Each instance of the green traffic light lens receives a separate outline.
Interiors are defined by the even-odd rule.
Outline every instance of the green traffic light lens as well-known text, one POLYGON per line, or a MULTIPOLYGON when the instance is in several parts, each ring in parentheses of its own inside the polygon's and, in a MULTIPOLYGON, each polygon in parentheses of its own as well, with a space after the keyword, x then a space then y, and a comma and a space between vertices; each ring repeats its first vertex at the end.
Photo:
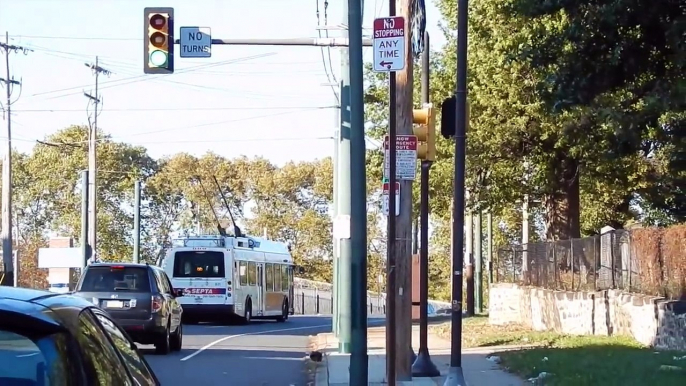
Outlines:
POLYGON ((159 50, 154 50, 150 55, 150 62, 155 66, 159 67, 164 66, 167 62, 167 53, 164 52, 159 50))

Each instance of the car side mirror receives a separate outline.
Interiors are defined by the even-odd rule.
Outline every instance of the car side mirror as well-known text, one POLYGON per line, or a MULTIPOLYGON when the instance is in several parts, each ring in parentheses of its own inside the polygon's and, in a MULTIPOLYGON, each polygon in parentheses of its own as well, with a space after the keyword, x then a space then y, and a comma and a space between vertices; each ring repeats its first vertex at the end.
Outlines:
POLYGON ((176 297, 183 297, 184 295, 184 290, 182 289, 175 289, 174 292, 176 297))

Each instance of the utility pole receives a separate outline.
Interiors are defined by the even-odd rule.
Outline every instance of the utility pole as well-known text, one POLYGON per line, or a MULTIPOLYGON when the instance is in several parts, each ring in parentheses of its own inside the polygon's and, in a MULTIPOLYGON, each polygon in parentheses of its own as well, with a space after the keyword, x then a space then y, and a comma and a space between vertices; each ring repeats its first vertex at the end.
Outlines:
POLYGON ((89 183, 88 179, 89 175, 88 169, 81 172, 81 181, 82 185, 81 190, 82 205, 81 212, 81 240, 80 240, 82 255, 82 269, 88 265, 88 260, 90 256, 89 244, 88 243, 88 217, 89 183))
POLYGON ((362 21, 362 5, 360 0, 349 0, 348 14, 349 54, 350 72, 349 101, 351 118, 349 131, 350 145, 350 174, 351 210, 350 245, 352 249, 350 270, 352 275, 350 298, 350 303, 356 305, 352 309, 351 330, 350 383, 354 385, 368 385, 367 320, 367 220, 366 157, 365 134, 363 52, 362 21))
MULTIPOLYGON (((412 296, 411 273, 412 259, 411 252, 412 224, 412 211, 413 207, 412 188, 413 180, 400 180, 400 191, 404 192, 400 197, 400 214, 395 221, 396 231, 393 239, 395 256, 395 298, 396 338, 394 343, 397 381, 411 381, 412 373, 413 351, 411 350, 412 332, 412 296)), ((397 135, 413 135, 413 66, 414 58, 411 44, 407 44, 405 50, 405 68, 395 74, 397 99, 390 101, 391 106, 395 105, 397 135)), ((406 21, 405 26, 406 41, 412 41, 412 31, 410 20, 412 20, 412 0, 398 0, 399 16, 403 16, 406 21)), ((394 181, 389 179, 391 190, 389 197, 393 197, 394 181)), ((390 149, 395 149, 395 141, 390 137, 390 149)), ((395 165, 395 159, 390 159, 390 166, 395 165)), ((389 213, 394 213, 392 205, 389 213)), ((391 172, 389 177, 395 173, 391 172)))
POLYGON ((457 82, 455 96, 455 152, 453 214, 453 236, 452 275, 451 346, 450 368, 444 386, 466 386, 462 366, 462 292, 463 284, 462 280, 464 233, 464 216, 465 202, 464 197, 465 179, 467 121, 467 90, 468 18, 468 0, 457 0, 457 7, 457 63, 456 76, 457 82))
MULTIPOLYGON (((396 171, 397 109, 396 71, 391 71, 389 75, 389 143, 388 147, 389 167, 388 179, 389 183, 389 197, 387 225, 387 290, 386 335, 386 359, 387 381, 388 385, 395 385, 397 374, 397 361, 398 355, 396 351, 397 347, 397 267, 396 218, 395 214, 396 200, 394 189, 396 184, 396 171)), ((389 17, 396 16, 396 0, 389 0, 389 17)))
POLYGON ((91 254, 96 253, 97 249, 97 183, 96 179, 97 173, 97 154, 96 150, 97 144, 97 131, 98 107, 101 102, 99 91, 99 74, 111 75, 111 72, 99 66, 99 61, 97 56, 94 64, 85 63, 85 66, 91 69, 95 76, 95 96, 84 92, 84 96, 88 98, 88 104, 93 103, 94 107, 94 111, 93 115, 88 117, 89 123, 89 134, 88 138, 89 142, 88 166, 89 174, 89 212, 88 240, 91 248, 91 254))
MULTIPOLYGON (((351 141, 352 137, 351 128, 352 123, 351 108, 351 73, 349 51, 348 47, 344 47, 340 50, 341 60, 340 89, 340 138, 338 142, 338 173, 337 184, 338 192, 336 205, 337 209, 336 223, 344 230, 338 241, 338 267, 337 271, 338 283, 338 303, 337 307, 338 315, 338 336, 340 353, 350 353, 351 335, 351 312, 352 303, 350 298, 351 292, 351 268, 353 251, 351 245, 351 213, 352 209, 351 194, 351 141)), ((342 1, 343 9, 344 24, 349 25, 349 7, 356 7, 352 4, 357 2, 356 8, 360 8, 359 1, 342 1)), ((342 30, 343 39, 347 39, 349 29, 342 30)))
POLYGON ((15 86, 21 87, 21 81, 16 81, 10 74, 9 57, 11 52, 16 53, 20 51, 26 55, 30 50, 20 46, 10 45, 8 32, 6 32, 5 43, 0 43, 5 55, 6 74, 5 78, 0 78, 0 83, 4 84, 6 91, 6 99, 4 109, 4 118, 7 124, 6 129, 7 140, 6 145, 2 168, 2 228, 1 232, 3 261, 3 280, 0 285, 6 285, 11 286, 16 281, 15 274, 18 270, 14 263, 13 253, 12 220, 12 163, 11 106, 14 102, 11 99, 13 90, 15 86))
MULTIPOLYGON (((339 303, 340 281, 338 277, 339 272, 338 268, 339 262, 339 245, 337 235, 333 232, 333 281, 332 286, 333 290, 332 294, 333 298, 332 311, 332 330, 336 338, 338 338, 338 327, 339 313, 338 309, 339 303)), ((334 132, 333 181, 333 219, 336 219, 338 215, 339 187, 338 177, 339 159, 340 129, 341 120, 340 107, 336 117, 336 128, 334 132)))
MULTIPOLYGON (((420 187, 420 216, 421 220, 419 228, 421 233, 419 278, 420 282, 420 345, 418 355, 412 366, 412 375, 416 377, 435 377, 441 374, 431 359, 428 347, 428 242, 429 208, 429 177, 432 161, 422 160, 421 164, 420 187)), ((421 98, 424 105, 430 103, 429 87, 430 83, 430 44, 428 31, 424 31, 424 50, 421 57, 422 68, 421 77, 421 98)))
POLYGON ((482 254, 482 215, 481 211, 478 211, 475 217, 474 255, 475 267, 475 291, 474 295, 475 301, 475 312, 479 314, 483 313, 483 293, 482 254))
POLYGON ((141 221, 140 217, 141 201, 141 183, 140 179, 135 181, 134 204, 134 238, 133 259, 133 263, 138 263, 140 256, 140 240, 141 232, 140 225, 141 221))

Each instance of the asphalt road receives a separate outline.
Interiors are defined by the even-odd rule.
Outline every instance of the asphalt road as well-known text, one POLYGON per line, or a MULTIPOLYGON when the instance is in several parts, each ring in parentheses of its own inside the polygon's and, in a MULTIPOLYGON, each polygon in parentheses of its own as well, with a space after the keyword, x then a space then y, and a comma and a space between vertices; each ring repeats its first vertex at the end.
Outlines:
POLYGON ((246 326, 199 324, 201 325, 184 325, 183 350, 164 356, 155 354, 153 346, 140 346, 147 360, 164 386, 187 385, 280 386, 303 386, 307 384, 307 375, 305 371, 305 359, 308 350, 309 336, 331 330, 331 317, 303 316, 292 316, 286 323, 278 323, 270 321, 256 321, 246 326))

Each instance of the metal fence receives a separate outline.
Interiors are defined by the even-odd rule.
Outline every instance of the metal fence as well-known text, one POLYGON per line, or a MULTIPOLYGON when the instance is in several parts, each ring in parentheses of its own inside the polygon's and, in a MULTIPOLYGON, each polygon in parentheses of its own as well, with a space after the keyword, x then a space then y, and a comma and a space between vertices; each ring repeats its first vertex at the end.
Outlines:
MULTIPOLYGON (((331 315, 333 312, 333 299, 330 295, 330 292, 319 294, 310 295, 303 291, 296 291, 294 294, 294 313, 304 315, 331 315)), ((384 315, 386 310, 385 301, 378 298, 368 298, 367 302, 369 315, 384 315)))
POLYGON ((641 280, 639 257, 632 245, 631 231, 617 230, 602 235, 570 240, 531 243, 511 246, 499 249, 494 267, 494 279, 499 282, 508 282, 561 290, 592 290, 621 289, 633 292, 650 292, 641 280))

